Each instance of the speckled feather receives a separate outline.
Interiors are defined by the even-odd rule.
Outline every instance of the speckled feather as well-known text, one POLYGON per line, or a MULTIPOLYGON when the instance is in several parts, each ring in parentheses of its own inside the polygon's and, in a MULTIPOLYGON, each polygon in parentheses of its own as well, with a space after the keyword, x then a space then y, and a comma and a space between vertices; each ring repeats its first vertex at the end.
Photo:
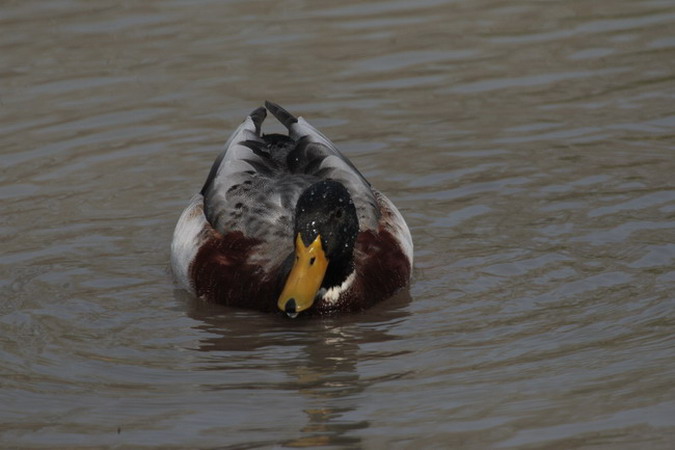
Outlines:
MULTIPOLYGON (((284 242, 290 252, 293 240, 293 209, 301 193, 312 184, 323 179, 330 179, 341 182, 349 191, 356 207, 361 229, 376 229, 380 212, 370 185, 349 160, 345 158, 331 142, 302 118, 296 118, 277 105, 267 102, 266 106, 289 131, 289 136, 261 134, 261 127, 266 115, 264 107, 257 109, 243 122, 228 141, 225 149, 214 163, 203 189, 205 216, 214 229, 222 233, 241 231, 248 237, 259 239, 263 242, 284 242)), ((278 264, 284 256, 278 251, 261 253, 278 256, 267 261, 272 266, 278 264)))

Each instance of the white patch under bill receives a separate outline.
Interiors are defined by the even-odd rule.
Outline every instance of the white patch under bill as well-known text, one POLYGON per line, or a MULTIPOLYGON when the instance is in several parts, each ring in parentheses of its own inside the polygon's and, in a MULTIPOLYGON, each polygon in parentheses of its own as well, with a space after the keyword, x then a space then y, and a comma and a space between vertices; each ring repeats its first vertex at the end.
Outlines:
POLYGON ((341 285, 333 287, 327 290, 325 290, 321 296, 324 300, 331 304, 335 304, 339 299, 341 294, 347 290, 353 283, 356 275, 356 271, 353 271, 345 280, 341 285))
POLYGON ((177 281, 182 288, 194 293, 194 288, 190 280, 189 271, 190 266, 196 255, 200 247, 203 238, 202 232, 204 228, 208 223, 203 212, 203 196, 197 193, 191 200, 189 205, 182 213, 176 225, 171 246, 171 262, 172 270, 177 281))

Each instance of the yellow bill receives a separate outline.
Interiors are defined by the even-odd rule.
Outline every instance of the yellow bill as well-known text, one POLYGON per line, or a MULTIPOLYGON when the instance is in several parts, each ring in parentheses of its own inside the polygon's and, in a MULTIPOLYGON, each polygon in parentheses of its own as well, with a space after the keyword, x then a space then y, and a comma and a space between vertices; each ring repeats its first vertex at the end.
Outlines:
POLYGON ((320 288, 329 262, 322 247, 320 234, 309 246, 305 246, 299 232, 295 242, 295 261, 278 301, 278 308, 294 318, 298 313, 311 307, 315 297, 320 288))

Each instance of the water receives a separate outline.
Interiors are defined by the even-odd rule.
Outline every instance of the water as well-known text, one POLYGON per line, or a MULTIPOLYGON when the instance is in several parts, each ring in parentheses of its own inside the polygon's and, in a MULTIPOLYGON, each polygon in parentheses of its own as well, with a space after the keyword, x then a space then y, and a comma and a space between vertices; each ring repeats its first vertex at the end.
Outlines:
POLYGON ((257 447, 672 448, 675 444, 675 180, 675 37, 675 5, 669 1, 522 1, 326 2, 91 2, 86 1, 4 2, 0 9, 0 248, 0 443, 10 447, 98 446, 257 447), (410 292, 361 314, 307 321, 202 304, 174 287, 168 270, 170 234, 181 210, 200 187, 217 152, 241 119, 266 99, 277 101, 323 130, 406 215, 415 240, 415 273, 410 292))

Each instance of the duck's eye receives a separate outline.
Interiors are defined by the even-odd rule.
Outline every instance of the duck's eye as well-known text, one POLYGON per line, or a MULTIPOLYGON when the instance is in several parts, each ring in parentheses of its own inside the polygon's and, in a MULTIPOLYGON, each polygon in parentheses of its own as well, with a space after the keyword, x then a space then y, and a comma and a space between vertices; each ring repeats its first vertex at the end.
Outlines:
POLYGON ((340 209, 336 211, 335 216, 335 217, 339 219, 340 218, 342 217, 343 211, 340 209))
POLYGON ((315 263, 316 257, 311 257, 309 263, 311 265, 313 265, 315 263))

